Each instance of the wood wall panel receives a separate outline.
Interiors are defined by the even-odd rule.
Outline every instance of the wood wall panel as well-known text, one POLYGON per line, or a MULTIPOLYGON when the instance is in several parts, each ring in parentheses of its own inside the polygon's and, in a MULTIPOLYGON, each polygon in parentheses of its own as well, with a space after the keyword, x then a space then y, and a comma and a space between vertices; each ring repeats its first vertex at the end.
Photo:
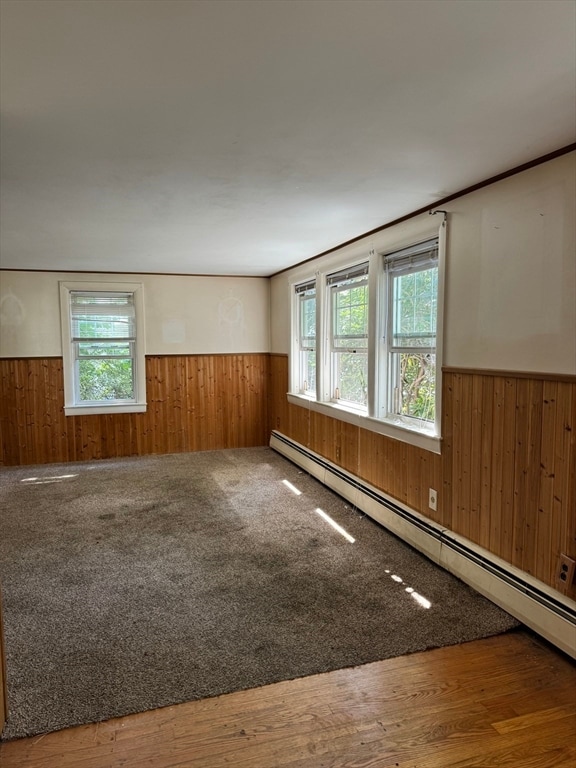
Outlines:
POLYGON ((310 417, 310 413, 309 409, 299 407, 292 404, 288 404, 288 419, 290 434, 293 434, 295 440, 306 447, 310 447, 310 434, 311 430, 310 417))
POLYGON ((267 406, 269 359, 267 354, 236 355, 152 356, 146 358, 146 371, 148 408, 146 413, 78 416, 64 416, 63 370, 61 358, 0 360, 0 433, 2 445, 1 464, 16 465, 83 460, 139 455, 266 445, 269 436, 267 406))
MULTIPOLYGON (((443 375, 443 436, 441 456, 291 404, 290 420, 284 416, 288 378, 288 357, 277 355, 271 358, 270 422, 272 426, 435 521, 464 536, 554 588, 560 553, 576 559, 576 382, 565 377, 535 376, 459 371, 452 369, 443 375), (428 509, 428 488, 438 490, 438 511, 428 509)), ((576 586, 565 592, 576 599, 576 586)))
POLYGON ((271 429, 275 429, 288 435, 289 425, 288 408, 289 404, 286 396, 287 392, 288 372, 288 358, 286 355, 270 354, 270 371, 268 391, 268 422, 271 429))
MULTIPOLYGON (((3 465, 16 465, 263 445, 268 443, 270 429, 276 429, 443 525, 473 541, 555 588, 560 553, 576 558, 576 382, 565 378, 534 377, 450 370, 444 374, 442 456, 431 453, 287 402, 288 360, 286 355, 150 356, 146 361, 148 411, 143 414, 127 414, 65 417, 63 410, 63 375, 61 358, 0 360, 0 433, 3 465), (438 511, 428 509, 428 488, 438 490, 438 511)), ((575 586, 567 592, 576 599, 575 586)))
POLYGON ((340 434, 340 422, 317 412, 312 411, 310 414, 311 421, 310 440, 311 445, 315 446, 314 450, 322 455, 329 460, 335 463, 339 461, 337 452, 341 443, 340 434))

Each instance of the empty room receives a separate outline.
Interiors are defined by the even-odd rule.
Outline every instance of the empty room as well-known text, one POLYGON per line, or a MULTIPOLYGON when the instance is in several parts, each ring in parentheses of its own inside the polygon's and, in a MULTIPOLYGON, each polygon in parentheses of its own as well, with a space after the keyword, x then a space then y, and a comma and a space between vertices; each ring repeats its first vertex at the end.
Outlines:
POLYGON ((576 1, 560 0, 0 0, 0 439, 0 764, 10 768, 570 768, 576 761, 576 1))

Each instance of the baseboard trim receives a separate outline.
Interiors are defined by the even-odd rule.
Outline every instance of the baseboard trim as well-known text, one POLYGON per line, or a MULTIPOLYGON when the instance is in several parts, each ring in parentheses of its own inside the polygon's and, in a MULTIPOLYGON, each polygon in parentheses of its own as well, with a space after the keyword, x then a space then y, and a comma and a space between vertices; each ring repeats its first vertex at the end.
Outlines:
POLYGON ((576 603, 543 583, 465 538, 434 522, 371 485, 275 430, 271 433, 270 447, 299 466, 399 537, 485 596, 576 660, 576 603))

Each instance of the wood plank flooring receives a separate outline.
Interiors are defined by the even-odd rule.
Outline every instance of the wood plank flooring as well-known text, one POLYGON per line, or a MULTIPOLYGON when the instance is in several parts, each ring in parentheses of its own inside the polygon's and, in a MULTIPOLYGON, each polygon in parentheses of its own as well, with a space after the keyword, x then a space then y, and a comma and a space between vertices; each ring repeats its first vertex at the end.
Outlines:
POLYGON ((459 646, 445 648, 203 700, 11 742, 0 745, 0 763, 3 768, 286 768, 575 768, 576 762, 576 664, 531 634, 521 631, 459 646))

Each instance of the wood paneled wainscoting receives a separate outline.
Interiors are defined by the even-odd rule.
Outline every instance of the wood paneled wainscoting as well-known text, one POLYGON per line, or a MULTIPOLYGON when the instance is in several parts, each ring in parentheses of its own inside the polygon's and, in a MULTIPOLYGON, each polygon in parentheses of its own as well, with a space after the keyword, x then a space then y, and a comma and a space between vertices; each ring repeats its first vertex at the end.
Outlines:
MULTIPOLYGON (((576 379, 571 378, 448 369, 443 378, 442 455, 438 455, 288 403, 288 356, 261 354, 147 356, 146 363, 148 409, 146 413, 65 417, 64 410, 62 358, 0 359, 0 411, 1 463, 6 466, 265 445, 271 429, 276 429, 445 527, 464 536, 552 587, 559 587, 556 578, 560 554, 576 557, 576 379), (437 512, 428 509, 428 488, 438 490, 437 512)), ((576 599, 576 587, 565 592, 576 599)))
MULTIPOLYGON (((576 559, 576 377, 446 369, 443 376, 442 453, 437 455, 287 402, 288 380, 288 358, 284 355, 271 355, 270 426, 445 527, 465 537, 550 586, 560 588, 556 579, 561 553, 576 559), (428 508, 428 488, 438 490, 437 512, 428 508)), ((570 597, 576 600, 576 586, 562 589, 570 597)))
POLYGON ((269 437, 266 407, 269 367, 269 354, 252 354, 165 356, 147 356, 146 361, 147 397, 148 407, 146 413, 76 416, 64 416, 63 365, 61 358, 0 359, 0 431, 2 451, 0 462, 5 465, 15 465, 88 460, 126 456, 266 445, 269 437))

